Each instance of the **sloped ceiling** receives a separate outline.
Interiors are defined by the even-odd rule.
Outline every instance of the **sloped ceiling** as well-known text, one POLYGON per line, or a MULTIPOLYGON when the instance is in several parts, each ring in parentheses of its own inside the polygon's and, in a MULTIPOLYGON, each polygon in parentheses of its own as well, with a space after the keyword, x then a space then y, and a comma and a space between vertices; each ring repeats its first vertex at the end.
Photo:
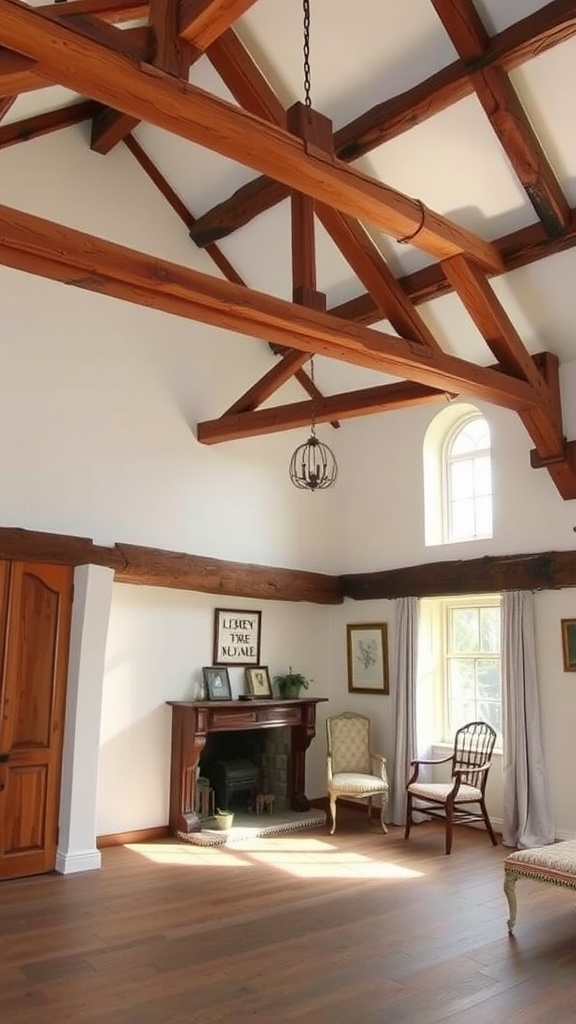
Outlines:
POLYGON ((273 346, 272 370, 227 410, 214 409, 214 419, 198 425, 198 439, 208 444, 306 425, 311 417, 336 424, 350 417, 464 395, 516 410, 533 442, 533 467, 547 469, 564 499, 576 498, 576 442, 564 438, 559 383, 560 365, 576 358, 571 312, 576 240, 576 142, 572 108, 576 70, 576 1, 554 0, 544 6, 530 0, 372 0, 310 0, 311 107, 303 104, 303 4, 298 0, 73 0, 50 4, 0 1, 0 149, 89 120, 94 159, 104 159, 116 146, 125 145, 174 210, 174 230, 191 234, 190 245, 205 246, 215 265, 213 278, 2 206, 0 210, 0 263, 244 333, 273 346), (302 401, 283 405, 282 385, 295 375, 302 388, 302 401), (309 379, 309 354, 317 354, 325 394, 309 379))

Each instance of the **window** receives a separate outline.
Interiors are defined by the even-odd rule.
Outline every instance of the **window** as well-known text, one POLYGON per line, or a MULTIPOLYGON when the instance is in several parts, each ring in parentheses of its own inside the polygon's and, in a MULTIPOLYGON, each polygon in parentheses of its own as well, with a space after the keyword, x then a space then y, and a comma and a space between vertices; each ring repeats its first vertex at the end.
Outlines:
POLYGON ((470 721, 483 720, 491 724, 498 734, 500 746, 502 741, 501 660, 500 596, 444 599, 441 603, 443 626, 443 740, 451 743, 456 729, 470 721))
POLYGON ((490 432, 488 424, 484 417, 475 415, 457 423, 446 439, 444 458, 444 501, 446 542, 455 542, 492 536, 492 490, 490 432))

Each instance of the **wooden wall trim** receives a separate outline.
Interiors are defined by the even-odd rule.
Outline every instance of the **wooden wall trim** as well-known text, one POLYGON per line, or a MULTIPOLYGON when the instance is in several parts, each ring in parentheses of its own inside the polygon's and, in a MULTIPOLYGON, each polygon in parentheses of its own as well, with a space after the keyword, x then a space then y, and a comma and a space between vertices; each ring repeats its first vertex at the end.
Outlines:
POLYGON ((390 599, 406 596, 426 597, 450 595, 497 592, 515 590, 542 590, 576 586, 576 550, 504 556, 489 556, 467 560, 438 562, 378 572, 342 575, 340 579, 345 597, 357 600, 390 599))
POLYGON ((304 601, 317 604, 341 604, 345 598, 357 600, 391 599, 404 596, 421 597, 517 590, 537 590, 576 587, 576 550, 485 557, 467 560, 437 562, 389 570, 334 576, 298 570, 228 561, 149 547, 118 543, 110 547, 95 545, 90 539, 23 529, 0 527, 0 558, 73 565, 94 564, 113 568, 115 581, 126 583, 195 591, 225 596, 265 600, 304 601))
POLYGON ((167 825, 111 834, 106 834, 98 836, 96 840, 96 846, 98 850, 126 844, 134 844, 144 842, 153 842, 170 836, 170 831, 167 825))

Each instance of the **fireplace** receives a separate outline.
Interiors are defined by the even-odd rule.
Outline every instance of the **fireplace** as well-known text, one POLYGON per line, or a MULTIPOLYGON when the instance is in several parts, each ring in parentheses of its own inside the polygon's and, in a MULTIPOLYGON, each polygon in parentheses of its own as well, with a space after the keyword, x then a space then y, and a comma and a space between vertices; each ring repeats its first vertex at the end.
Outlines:
POLYGON ((289 805, 289 768, 291 744, 291 732, 289 727, 279 726, 274 728, 216 732, 207 735, 205 747, 199 759, 199 779, 206 781, 213 792, 215 806, 232 810, 255 811, 258 807, 257 796, 272 796, 272 805, 276 811, 286 810, 289 805))
MULTIPOLYGON (((172 736, 170 794, 170 830, 175 833, 187 833, 201 831, 201 822, 196 807, 197 776, 208 770, 216 755, 221 760, 245 759, 253 763, 258 775, 256 787, 269 786, 279 808, 305 811, 310 807, 304 791, 306 751, 315 734, 316 705, 327 698, 293 700, 215 701, 169 701, 172 711, 172 736)), ((245 792, 240 790, 233 794, 235 800, 245 799, 245 792)), ((247 794, 254 793, 253 787, 248 787, 247 794)))

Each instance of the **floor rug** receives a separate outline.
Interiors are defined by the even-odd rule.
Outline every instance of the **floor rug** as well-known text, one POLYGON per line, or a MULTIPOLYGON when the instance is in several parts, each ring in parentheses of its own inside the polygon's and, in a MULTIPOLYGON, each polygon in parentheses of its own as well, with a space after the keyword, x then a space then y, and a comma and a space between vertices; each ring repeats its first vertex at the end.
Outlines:
POLYGON ((207 819, 202 824, 202 831, 187 834, 180 832, 176 833, 180 839, 192 844, 202 846, 213 846, 224 845, 238 841, 268 835, 277 835, 307 828, 324 826, 326 822, 326 812, 316 809, 303 812, 288 811, 272 815, 266 814, 257 815, 240 812, 235 814, 234 823, 231 829, 219 830, 214 827, 214 819, 207 819))

